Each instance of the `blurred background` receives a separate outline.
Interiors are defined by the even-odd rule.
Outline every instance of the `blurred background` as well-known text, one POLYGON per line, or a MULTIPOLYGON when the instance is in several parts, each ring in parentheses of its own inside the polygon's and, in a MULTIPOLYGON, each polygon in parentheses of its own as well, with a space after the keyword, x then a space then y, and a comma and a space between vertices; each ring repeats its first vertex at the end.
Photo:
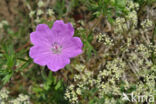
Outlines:
POLYGON ((156 0, 0 0, 0 104, 155 104, 156 95, 156 43, 156 0), (73 26, 75 30, 74 36, 80 37, 83 43, 83 53, 75 58, 71 59, 71 63, 57 72, 50 71, 47 67, 43 67, 33 63, 33 60, 29 56, 29 50, 32 45, 30 41, 30 33, 34 31, 37 25, 42 23, 46 24, 51 28, 55 20, 62 20, 66 23, 70 22, 73 26), (128 94, 133 94, 137 97, 134 102, 129 95, 129 100, 123 99, 123 93, 128 94), (146 96, 140 100, 139 96, 146 96))

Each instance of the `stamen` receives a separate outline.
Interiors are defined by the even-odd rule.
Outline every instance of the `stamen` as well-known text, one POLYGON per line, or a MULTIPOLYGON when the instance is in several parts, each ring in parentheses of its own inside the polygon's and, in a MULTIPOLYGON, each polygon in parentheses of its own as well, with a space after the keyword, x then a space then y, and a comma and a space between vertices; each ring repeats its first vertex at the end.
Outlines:
POLYGON ((53 53, 56 54, 62 53, 61 52, 62 48, 61 44, 60 46, 57 42, 55 42, 52 44, 52 48, 51 48, 53 53))

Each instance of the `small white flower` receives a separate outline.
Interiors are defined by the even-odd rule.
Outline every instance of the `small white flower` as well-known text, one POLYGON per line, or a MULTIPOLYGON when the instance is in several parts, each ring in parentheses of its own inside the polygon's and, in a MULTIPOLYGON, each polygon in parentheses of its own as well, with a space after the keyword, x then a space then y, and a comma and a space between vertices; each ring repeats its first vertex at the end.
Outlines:
POLYGON ((38 7, 43 7, 45 5, 43 1, 41 0, 38 2, 38 7))
POLYGON ((54 15, 54 13, 53 9, 48 9, 47 14, 50 16, 54 15))
POLYGON ((43 11, 40 9, 37 10, 37 15, 39 16, 43 14, 43 11))
POLYGON ((32 18, 34 16, 35 12, 36 11, 30 11, 29 16, 30 17, 32 18))
POLYGON ((77 87, 76 92, 78 95, 81 95, 81 91, 79 87, 78 89, 77 87))

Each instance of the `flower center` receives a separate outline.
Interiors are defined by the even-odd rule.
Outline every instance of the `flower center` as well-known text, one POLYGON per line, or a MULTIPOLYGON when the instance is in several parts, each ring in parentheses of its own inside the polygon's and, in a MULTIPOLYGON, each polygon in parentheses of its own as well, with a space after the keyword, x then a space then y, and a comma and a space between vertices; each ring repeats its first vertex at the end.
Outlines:
POLYGON ((60 46, 57 42, 55 42, 52 44, 52 48, 51 49, 54 54, 58 54, 61 53, 62 48, 61 44, 60 46))

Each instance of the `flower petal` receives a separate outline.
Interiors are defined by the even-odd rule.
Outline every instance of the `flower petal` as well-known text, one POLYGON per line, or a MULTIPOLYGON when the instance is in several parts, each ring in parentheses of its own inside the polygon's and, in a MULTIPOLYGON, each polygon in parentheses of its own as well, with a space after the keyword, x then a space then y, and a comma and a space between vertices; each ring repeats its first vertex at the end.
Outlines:
POLYGON ((33 62, 34 60, 34 64, 35 63, 40 65, 43 66, 47 65, 47 63, 50 59, 50 55, 47 54, 45 55, 42 56, 42 54, 40 57, 34 58, 33 62))
POLYGON ((32 59, 33 58, 35 63, 42 65, 42 66, 46 64, 46 63, 41 62, 43 61, 47 62, 46 61, 47 56, 50 56, 52 53, 48 47, 40 46, 34 46, 30 48, 29 55, 32 59))
POLYGON ((63 47, 62 54, 64 54, 68 57, 71 58, 76 56, 82 53, 82 47, 83 45, 80 39, 81 38, 75 37, 73 37, 73 38, 65 42, 64 41, 63 47))
POLYGON ((40 31, 43 32, 47 30, 48 29, 49 29, 48 25, 44 24, 40 24, 36 27, 36 31, 40 31))
POLYGON ((56 20, 53 25, 52 30, 53 31, 57 32, 57 34, 61 35, 65 35, 63 36, 68 35, 73 36, 74 34, 74 29, 70 23, 65 24, 62 20, 56 20))
POLYGON ((67 56, 58 55, 53 56, 53 59, 50 61, 49 61, 47 65, 49 69, 55 72, 63 68, 68 64, 70 63, 70 59, 68 58, 65 57, 67 56))
POLYGON ((30 39, 32 43, 32 44, 36 45, 45 44, 43 45, 48 45, 52 43, 55 37, 53 34, 53 32, 49 29, 44 30, 40 31, 42 30, 38 28, 37 31, 31 33, 30 35, 30 39))

